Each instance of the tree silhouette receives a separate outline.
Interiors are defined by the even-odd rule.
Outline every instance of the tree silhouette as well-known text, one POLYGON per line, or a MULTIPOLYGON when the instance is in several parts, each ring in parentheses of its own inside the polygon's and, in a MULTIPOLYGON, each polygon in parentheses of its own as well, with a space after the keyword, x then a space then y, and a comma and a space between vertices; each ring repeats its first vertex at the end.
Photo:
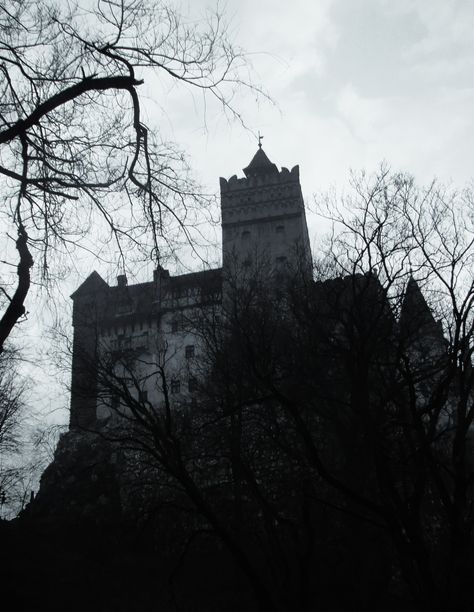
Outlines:
POLYGON ((435 185, 419 190, 410 177, 393 175, 384 169, 374 177, 354 177, 355 195, 341 203, 330 203, 331 218, 338 224, 322 258, 315 262, 315 279, 292 268, 238 270, 235 277, 225 268, 222 297, 188 307, 181 323, 196 335, 196 352, 187 374, 193 377, 192 391, 173 388, 173 361, 163 328, 150 338, 150 346, 111 346, 108 334, 99 337, 96 353, 84 378, 97 380, 98 406, 107 410, 88 434, 106 438, 123 456, 138 490, 145 473, 148 489, 163 503, 183 511, 183 529, 209 533, 222 544, 247 580, 260 610, 310 610, 315 604, 367 608, 410 604, 420 610, 468 610, 472 604, 473 408, 472 337, 472 204, 468 193, 449 192, 435 185), (153 387, 158 393, 143 395, 153 387))
POLYGON ((199 24, 189 22, 166 3, 143 0, 100 0, 97 4, 83 3, 60 5, 47 1, 17 0, 0 8, 0 69, 1 73, 0 132, 2 192, 1 215, 5 234, 16 246, 8 251, 2 291, 8 303, 0 321, 0 352, 15 323, 25 315, 25 300, 30 288, 34 257, 42 280, 53 274, 53 252, 64 258, 79 245, 97 257, 97 244, 115 240, 120 255, 129 246, 158 260, 160 246, 174 247, 172 224, 178 224, 187 238, 193 226, 192 210, 206 201, 190 178, 185 158, 178 149, 147 128, 142 115, 141 85, 154 77, 194 89, 217 100, 225 112, 240 119, 232 100, 237 88, 252 87, 245 55, 230 43, 222 16, 218 12, 199 24), (88 233, 95 231, 94 240, 88 240, 88 233), (104 229, 97 236, 97 226, 104 229), (11 272, 16 266, 16 280, 11 272), (13 289, 8 290, 8 278, 13 289))

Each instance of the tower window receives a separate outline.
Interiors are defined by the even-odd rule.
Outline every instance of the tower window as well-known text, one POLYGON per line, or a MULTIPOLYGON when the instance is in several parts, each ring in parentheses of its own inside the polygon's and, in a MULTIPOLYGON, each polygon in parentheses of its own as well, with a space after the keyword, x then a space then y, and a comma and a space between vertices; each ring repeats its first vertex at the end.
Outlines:
POLYGON ((140 391, 139 392, 139 396, 138 398, 139 402, 143 403, 147 401, 148 399, 148 395, 147 391, 142 391, 144 390, 140 391))
POLYGON ((171 382, 171 392, 172 394, 176 394, 180 393, 180 381, 177 379, 173 379, 171 382))
POLYGON ((276 233, 277 233, 281 234, 285 232, 285 228, 284 225, 280 225, 276 226, 276 233))
POLYGON ((131 349, 131 338, 127 336, 123 335, 119 335, 118 338, 118 349, 121 350, 127 350, 131 349))
POLYGON ((133 312, 133 304, 130 300, 126 299, 122 299, 118 301, 116 308, 116 315, 121 315, 128 314, 132 312, 133 312))
POLYGON ((148 331, 144 331, 139 335, 134 338, 134 344, 137 349, 146 349, 148 346, 148 331))
POLYGON ((188 359, 194 357, 195 353, 195 349, 194 345, 187 345, 185 348, 185 357, 188 359))
POLYGON ((179 320, 177 319, 173 319, 171 325, 171 329, 172 333, 174 333, 178 332, 180 327, 179 324, 179 320))
POLYGON ((193 392, 196 391, 197 386, 197 382, 195 378, 194 377, 190 377, 188 383, 188 390, 189 392, 193 392))

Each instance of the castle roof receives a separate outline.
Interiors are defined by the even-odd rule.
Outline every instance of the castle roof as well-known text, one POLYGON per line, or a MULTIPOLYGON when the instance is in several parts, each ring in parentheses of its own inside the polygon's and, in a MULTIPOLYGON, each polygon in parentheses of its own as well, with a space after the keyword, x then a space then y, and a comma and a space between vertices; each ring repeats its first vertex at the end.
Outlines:
POLYGON ((186 297, 188 291, 199 291, 193 298, 195 304, 220 299, 219 294, 222 287, 222 268, 218 268, 175 276, 166 275, 160 276, 159 289, 155 280, 137 284, 108 287, 107 302, 103 308, 104 322, 107 324, 126 321, 131 322, 157 315, 165 310, 189 306, 187 303, 181 304, 174 302, 169 303, 170 299, 175 300, 186 297), (164 297, 164 302, 160 299, 164 297))
POLYGON ((400 326, 402 331, 408 339, 422 335, 428 335, 442 338, 442 329, 435 319, 432 312, 425 299, 417 281, 411 276, 407 284, 402 304, 400 319, 400 326))
POLYGON ((102 289, 109 289, 109 286, 103 278, 94 270, 87 278, 74 292, 70 297, 74 299, 79 296, 87 294, 93 294, 102 289))
POLYGON ((268 157, 259 144, 259 148, 250 163, 247 167, 242 170, 247 178, 252 177, 261 176, 269 174, 273 174, 278 173, 278 169, 276 165, 270 161, 268 157))

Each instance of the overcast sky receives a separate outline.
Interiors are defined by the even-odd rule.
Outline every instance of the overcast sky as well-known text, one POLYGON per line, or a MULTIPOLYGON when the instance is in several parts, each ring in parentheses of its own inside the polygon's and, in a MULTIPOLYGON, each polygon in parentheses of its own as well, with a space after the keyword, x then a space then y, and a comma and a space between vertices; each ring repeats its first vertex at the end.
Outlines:
MULTIPOLYGON (((250 52, 256 73, 275 101, 276 107, 263 103, 256 105, 253 96, 243 99, 243 115, 251 129, 264 135, 263 146, 270 159, 280 166, 300 165, 303 191, 308 200, 313 194, 346 181, 350 168, 373 170, 384 159, 395 169, 410 171, 422 184, 435 177, 461 185, 472 178, 471 144, 474 139, 474 2, 467 0, 295 0, 288 2, 269 0, 227 0, 226 9, 236 41, 250 52)), ((184 97, 182 103, 167 108, 175 139, 190 153, 196 171, 211 188, 218 189, 218 176, 228 177, 239 172, 249 162, 257 147, 252 134, 212 113, 204 130, 201 110, 194 109, 184 97)), ((203 0, 192 0, 193 9, 201 2, 203 7, 213 5, 203 0)))
MULTIPOLYGON (((228 0, 225 8, 234 42, 250 52, 256 76, 275 101, 274 106, 262 100, 257 104, 253 95, 239 97, 235 102, 251 131, 227 120, 210 105, 205 116, 198 96, 176 88, 170 91, 159 87, 150 91, 149 120, 187 151, 197 175, 211 191, 218 191, 218 177, 240 174, 258 148, 253 133, 262 132, 265 152, 279 166, 300 165, 302 187, 307 203, 311 202, 313 195, 344 184, 351 169, 375 170, 383 159, 395 169, 409 171, 421 183, 429 182, 433 177, 462 186, 471 179, 471 144, 474 140, 474 3, 467 0, 282 0, 228 0)), ((92 270, 78 269, 61 286, 62 297, 56 301, 62 313, 70 292, 92 270)), ((38 363, 48 364, 43 331, 36 325, 33 340, 39 350, 38 363)), ((196 14, 214 4, 205 0, 190 0, 180 4, 184 12, 196 14)), ((62 390, 49 399, 52 407, 69 403, 62 390)), ((315 235, 320 223, 314 215, 309 215, 310 234, 315 235)), ((113 280, 116 270, 103 268, 98 270, 109 282, 113 280)))

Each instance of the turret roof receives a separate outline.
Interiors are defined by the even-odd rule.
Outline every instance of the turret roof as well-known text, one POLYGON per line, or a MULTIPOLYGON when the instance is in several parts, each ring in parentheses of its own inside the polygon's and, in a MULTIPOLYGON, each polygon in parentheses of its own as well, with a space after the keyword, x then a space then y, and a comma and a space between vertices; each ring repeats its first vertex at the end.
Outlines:
POLYGON ((260 176, 262 175, 278 173, 278 169, 276 165, 270 161, 268 157, 259 144, 259 148, 248 166, 245 168, 243 170, 247 178, 254 176, 260 176))
POLYGON ((94 270, 79 287, 74 292, 70 297, 74 299, 79 296, 85 294, 95 293, 101 289, 107 289, 110 287, 103 278, 94 270))
POLYGON ((430 334, 442 337, 442 332, 434 317, 432 312, 425 299, 417 281, 411 276, 406 287, 401 310, 400 323, 402 331, 410 336, 418 334, 430 334))

